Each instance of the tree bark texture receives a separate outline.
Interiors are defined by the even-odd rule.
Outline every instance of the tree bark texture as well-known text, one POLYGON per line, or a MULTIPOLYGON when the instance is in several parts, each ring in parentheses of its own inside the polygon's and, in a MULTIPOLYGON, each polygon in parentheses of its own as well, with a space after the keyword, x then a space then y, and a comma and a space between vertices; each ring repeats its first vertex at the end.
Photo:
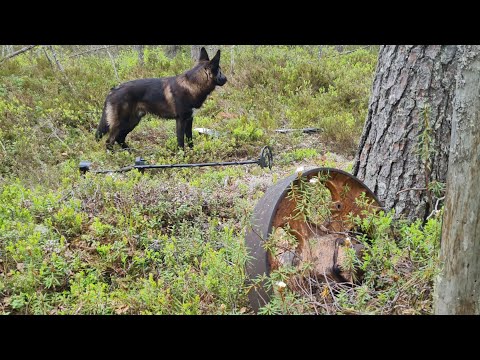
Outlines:
POLYGON ((455 96, 449 159, 445 210, 442 229, 442 239, 440 257, 443 269, 435 287, 434 310, 436 314, 473 314, 480 315, 480 193, 479 189, 480 167, 480 46, 459 46, 459 51, 461 55, 455 96))
POLYGON ((353 174, 362 180, 381 200, 387 210, 395 209, 395 218, 403 217, 408 219, 419 218, 426 219, 433 204, 429 204, 429 196, 425 190, 427 182, 437 181, 445 183, 447 174, 453 95, 455 88, 455 76, 458 59, 457 45, 428 45, 414 46, 402 45, 400 46, 381 46, 366 121, 354 163, 353 174), (430 107, 428 118, 431 129, 430 133, 432 140, 428 145, 436 150, 426 161, 419 155, 419 136, 425 129, 423 110, 426 105, 430 107), (431 170, 425 170, 428 163, 431 170))

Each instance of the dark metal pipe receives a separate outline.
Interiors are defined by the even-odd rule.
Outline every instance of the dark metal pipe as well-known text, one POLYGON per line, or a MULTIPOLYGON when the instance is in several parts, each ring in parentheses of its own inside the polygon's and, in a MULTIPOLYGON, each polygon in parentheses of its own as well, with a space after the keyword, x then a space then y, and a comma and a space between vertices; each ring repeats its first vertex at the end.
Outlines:
POLYGON ((146 169, 165 168, 189 168, 196 167, 219 166, 244 165, 251 164, 259 164, 262 168, 267 167, 271 169, 273 162, 273 157, 271 149, 269 146, 264 146, 260 153, 260 157, 256 160, 235 161, 227 162, 195 163, 197 164, 163 164, 157 165, 153 164, 151 165, 145 164, 145 160, 138 156, 135 161, 135 165, 125 167, 115 170, 90 170, 91 163, 88 161, 81 161, 80 163, 79 170, 84 174, 88 171, 98 174, 107 173, 126 172, 135 169, 137 169, 142 172, 146 169))
POLYGON ((140 169, 144 169, 165 168, 176 168, 195 167, 218 166, 240 165, 253 164, 258 164, 258 160, 248 160, 244 161, 222 162, 203 163, 191 164, 173 164, 151 165, 136 165, 132 168, 140 169))

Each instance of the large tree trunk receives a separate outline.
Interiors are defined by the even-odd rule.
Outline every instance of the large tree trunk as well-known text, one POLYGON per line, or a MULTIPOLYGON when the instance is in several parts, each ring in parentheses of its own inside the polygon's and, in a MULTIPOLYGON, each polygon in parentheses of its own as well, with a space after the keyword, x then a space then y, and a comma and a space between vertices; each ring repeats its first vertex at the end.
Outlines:
POLYGON ((480 192, 478 188, 480 173, 480 46, 459 46, 459 51, 462 55, 459 67, 459 74, 455 96, 450 146, 449 171, 447 180, 446 201, 442 232, 442 240, 440 258, 444 267, 436 285, 435 303, 434 308, 436 314, 475 314, 480 315, 480 192))
POLYGON ((365 182, 383 202, 387 210, 395 209, 396 218, 400 217, 425 219, 431 210, 433 200, 424 188, 433 181, 446 182, 452 110, 451 100, 455 87, 455 74, 458 59, 457 46, 441 46, 437 45, 421 46, 404 46, 380 46, 378 62, 370 100, 368 113, 352 173, 365 182), (425 114, 428 114, 431 140, 428 144, 430 149, 436 149, 428 156, 420 156, 419 136, 425 129, 425 114), (429 107, 430 111, 425 111, 424 107, 429 107))

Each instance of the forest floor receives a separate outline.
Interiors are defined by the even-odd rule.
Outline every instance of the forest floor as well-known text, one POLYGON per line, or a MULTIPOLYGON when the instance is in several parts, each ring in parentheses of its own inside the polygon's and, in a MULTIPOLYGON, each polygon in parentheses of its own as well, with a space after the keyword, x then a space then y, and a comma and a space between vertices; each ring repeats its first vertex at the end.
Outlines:
MULTIPOLYGON (((194 116, 194 128, 208 128, 220 132, 219 138, 193 132, 195 148, 176 152, 175 122, 146 116, 126 139, 134 151, 106 151, 104 141, 97 142, 93 137, 109 87, 118 84, 109 58, 94 55, 82 57, 59 56, 66 72, 56 70, 41 51, 28 53, 5 62, 0 68, 0 262, 0 314, 253 314, 247 295, 245 234, 255 205, 269 187, 301 168, 328 167, 351 171, 353 158, 366 114, 376 55, 363 48, 340 57, 333 49, 324 51, 320 61, 315 53, 302 47, 243 47, 235 57, 235 75, 226 72, 229 82, 214 92, 194 116), (133 164, 135 157, 141 156, 150 164, 199 163, 257 159, 264 144, 273 148, 274 164, 271 170, 255 165, 137 171, 111 174, 80 174, 78 167, 81 160, 92 161, 91 169, 114 169, 133 164), (316 127, 322 130, 318 133, 277 133, 274 129, 316 127)), ((365 236, 358 238, 367 248, 363 259, 352 258, 352 266, 365 272, 362 282, 349 286, 325 284, 305 295, 288 288, 283 297, 275 296, 260 314, 430 314, 440 230, 438 217, 430 219, 427 224, 394 222, 391 214, 379 213, 358 224, 365 236)), ((135 51, 121 52, 115 59, 119 80, 176 74, 192 66, 188 52, 181 53, 172 59, 166 58, 161 48, 146 47, 144 67, 138 65, 135 51)), ((271 273, 271 282, 297 275, 290 270, 271 273)), ((221 62, 230 64, 229 51, 224 51, 221 62)))

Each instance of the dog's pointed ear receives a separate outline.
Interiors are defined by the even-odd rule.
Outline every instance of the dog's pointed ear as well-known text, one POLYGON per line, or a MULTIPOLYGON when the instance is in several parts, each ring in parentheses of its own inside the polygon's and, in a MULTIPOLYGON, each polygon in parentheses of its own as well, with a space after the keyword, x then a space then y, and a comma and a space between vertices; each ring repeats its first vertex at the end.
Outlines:
POLYGON ((207 52, 205 48, 203 46, 200 51, 199 61, 208 61, 210 60, 207 52))
POLYGON ((220 57, 221 53, 220 49, 219 49, 216 54, 212 59, 210 62, 211 63, 213 67, 218 67, 219 65, 220 57))

